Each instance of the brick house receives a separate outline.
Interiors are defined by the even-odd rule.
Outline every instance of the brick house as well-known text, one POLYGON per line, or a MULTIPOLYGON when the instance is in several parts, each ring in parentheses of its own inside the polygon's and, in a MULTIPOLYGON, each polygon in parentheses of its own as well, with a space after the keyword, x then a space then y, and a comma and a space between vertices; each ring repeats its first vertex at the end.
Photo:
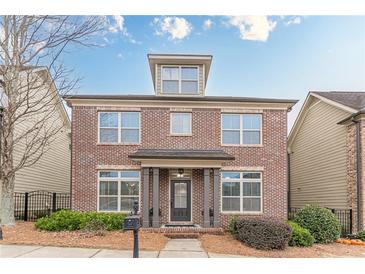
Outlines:
POLYGON ((326 207, 343 211, 352 210, 352 220, 346 223, 352 224, 352 232, 364 229, 364 221, 365 215, 363 199, 365 193, 364 158, 365 137, 364 133, 365 127, 364 117, 365 97, 365 92, 336 92, 310 92, 307 97, 291 131, 289 135, 288 146, 290 169, 289 187, 290 193, 289 203, 291 207, 301 207, 307 204, 314 203, 326 207))
POLYGON ((205 96, 205 88, 212 60, 210 55, 149 54, 148 59, 156 95, 80 95, 64 97, 72 110, 72 208, 76 210, 121 211, 130 212, 135 201, 139 202, 143 227, 153 227, 183 225, 207 227, 226 227, 232 215, 262 215, 285 219, 287 214, 287 113, 297 101, 291 100, 217 96, 205 96))

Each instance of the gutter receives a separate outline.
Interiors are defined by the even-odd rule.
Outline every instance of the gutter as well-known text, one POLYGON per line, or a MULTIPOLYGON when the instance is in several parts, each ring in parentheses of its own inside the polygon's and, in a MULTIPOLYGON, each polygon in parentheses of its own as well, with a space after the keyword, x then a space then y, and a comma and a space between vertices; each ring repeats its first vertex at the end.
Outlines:
POLYGON ((357 230, 360 231, 362 226, 361 207, 362 203, 361 186, 361 137, 361 133, 360 122, 358 121, 353 117, 352 116, 351 120, 356 126, 356 178, 357 198, 357 230))

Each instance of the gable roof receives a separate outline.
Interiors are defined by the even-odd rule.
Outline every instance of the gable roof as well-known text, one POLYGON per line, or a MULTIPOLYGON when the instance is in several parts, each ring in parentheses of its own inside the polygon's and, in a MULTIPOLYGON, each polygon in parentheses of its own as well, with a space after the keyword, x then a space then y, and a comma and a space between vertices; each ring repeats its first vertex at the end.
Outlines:
POLYGON ((312 102, 316 98, 326 103, 335 107, 343 110, 349 113, 349 117, 350 117, 359 112, 365 107, 365 92, 355 92, 335 91, 325 92, 313 91, 308 93, 308 94, 296 119, 288 137, 288 148, 292 144, 302 124, 312 102))

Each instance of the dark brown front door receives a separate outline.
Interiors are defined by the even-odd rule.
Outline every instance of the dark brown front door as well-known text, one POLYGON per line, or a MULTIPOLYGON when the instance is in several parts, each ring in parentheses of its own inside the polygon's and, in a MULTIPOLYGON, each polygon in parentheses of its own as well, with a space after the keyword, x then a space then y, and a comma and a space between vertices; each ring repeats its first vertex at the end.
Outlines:
POLYGON ((191 180, 172 180, 171 183, 171 221, 191 221, 191 180))

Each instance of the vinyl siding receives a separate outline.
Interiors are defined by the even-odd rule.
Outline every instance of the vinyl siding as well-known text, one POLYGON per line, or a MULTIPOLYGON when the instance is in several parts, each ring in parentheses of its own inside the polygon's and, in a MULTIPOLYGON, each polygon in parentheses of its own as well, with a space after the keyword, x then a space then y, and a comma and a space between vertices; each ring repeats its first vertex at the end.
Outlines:
POLYGON ((301 207, 307 204, 314 203, 327 207, 334 208, 348 208, 347 195, 346 170, 347 151, 346 144, 346 127, 336 124, 341 120, 348 117, 348 113, 335 107, 321 101, 315 99, 309 107, 302 124, 290 148, 291 152, 290 157, 290 177, 291 207, 301 207))

